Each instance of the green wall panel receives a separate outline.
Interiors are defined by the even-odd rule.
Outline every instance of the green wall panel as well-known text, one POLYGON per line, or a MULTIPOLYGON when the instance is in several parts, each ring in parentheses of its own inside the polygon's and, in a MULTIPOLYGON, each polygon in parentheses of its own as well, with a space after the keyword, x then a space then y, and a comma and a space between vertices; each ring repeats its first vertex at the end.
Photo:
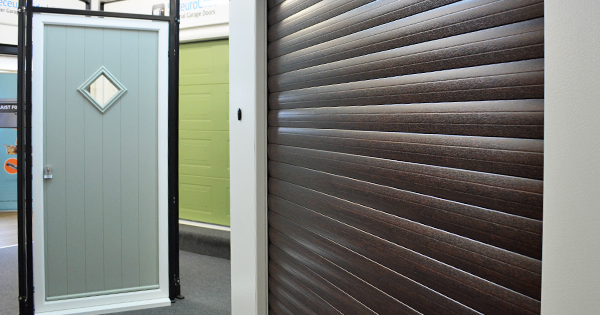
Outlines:
POLYGON ((180 218, 190 220, 229 226, 229 120, 228 116, 229 98, 228 71, 229 71, 228 40, 213 41, 180 45, 180 103, 179 138, 180 212, 180 218))

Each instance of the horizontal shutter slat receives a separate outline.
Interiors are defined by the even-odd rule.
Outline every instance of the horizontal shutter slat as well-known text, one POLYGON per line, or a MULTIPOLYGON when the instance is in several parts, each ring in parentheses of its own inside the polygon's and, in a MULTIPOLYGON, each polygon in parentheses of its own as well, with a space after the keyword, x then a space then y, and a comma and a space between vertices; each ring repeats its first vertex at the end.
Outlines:
POLYGON ((281 285, 281 286, 294 295, 301 301, 309 305, 316 314, 342 314, 336 309, 311 290, 272 261, 269 264, 269 269, 274 271, 272 274, 272 279, 281 285))
POLYGON ((289 17, 270 27, 267 32, 268 40, 271 41, 284 37, 307 27, 317 24, 330 18, 359 7, 365 4, 375 1, 376 0, 346 0, 342 2, 338 0, 323 0, 311 6, 296 14, 289 17))
POLYGON ((467 101, 505 99, 526 99, 543 97, 543 58, 502 64, 489 65, 394 77, 324 86, 290 91, 271 93, 269 97, 269 103, 272 109, 316 107, 354 106, 363 105, 396 104, 401 99, 403 103, 424 103, 446 101, 467 101))
MULTIPOLYGON (((381 0, 368 3, 365 5, 310 26, 288 35, 287 37, 273 43, 271 50, 276 53, 275 57, 314 45, 377 26, 455 2, 460 0, 406 0, 402 1, 392 0, 381 0)), ((273 33, 278 32, 278 26, 273 25, 273 33)))
MULTIPOLYGON (((338 244, 377 263, 385 261, 390 269, 409 278, 424 284, 463 305, 486 314, 506 314, 507 312, 517 314, 529 314, 539 309, 539 304, 535 300, 493 284, 482 279, 463 273, 456 269, 368 234, 338 224, 333 221, 321 221, 334 226, 337 234, 328 233, 309 223, 311 229, 315 229, 320 232, 308 232, 307 219, 308 212, 286 211, 285 215, 300 214, 289 217, 294 219, 295 223, 278 213, 271 213, 269 219, 276 225, 284 225, 289 234, 293 234, 297 240, 301 240, 304 234, 324 232, 325 234, 311 240, 310 245, 318 245, 317 239, 324 241, 330 237, 335 239, 330 239, 334 244, 338 244), (369 248, 376 248, 386 249, 379 251, 370 251, 369 248), (360 234, 353 237, 354 232, 360 234)), ((321 258, 315 256, 308 258, 301 257, 300 252, 293 258, 304 259, 305 264, 316 264, 321 258)), ((350 256, 343 256, 338 260, 351 259, 350 256)), ((468 308, 464 308, 460 314, 468 313, 468 308)), ((308 256, 305 250, 302 256, 308 256)), ((453 310, 448 305, 447 311, 453 310)), ((384 312, 381 314, 391 314, 384 312)))
POLYGON ((524 218, 473 206, 361 181, 271 161, 269 165, 269 171, 272 177, 353 202, 404 218, 432 226, 453 233, 515 252, 537 259, 541 258, 541 221, 524 218))
POLYGON ((446 232, 409 220, 400 218, 363 206, 342 201, 334 197, 296 186, 277 180, 273 180, 269 187, 274 191, 270 200, 274 205, 286 206, 278 197, 338 221, 342 221, 351 226, 401 246, 417 252, 462 270, 466 270, 480 277, 497 283, 521 293, 539 299, 539 292, 535 289, 541 280, 541 264, 536 260, 446 232))
POLYGON ((339 281, 336 281, 339 277, 335 270, 328 274, 318 275, 316 272, 299 262, 289 258, 280 248, 286 248, 285 244, 277 239, 278 231, 270 227, 269 234, 272 240, 269 251, 270 259, 272 263, 277 264, 277 266, 294 277, 303 284, 315 292, 334 307, 346 315, 355 312, 359 312, 362 314, 377 314, 363 304, 353 298, 335 285, 332 283, 337 283, 339 286, 339 281))
POLYGON ((281 286, 280 284, 271 277, 269 277, 268 284, 269 284, 270 292, 287 306, 288 309, 294 314, 299 314, 316 315, 311 309, 306 306, 298 299, 281 286))
POLYGON ((268 13, 267 20, 269 25, 272 25, 297 13, 323 0, 287 0, 271 8, 268 13))
POLYGON ((268 153, 271 160, 283 163, 347 177, 378 184, 450 200, 461 202, 538 220, 542 220, 542 181, 497 175, 493 176, 486 173, 457 170, 418 164, 371 158, 360 156, 336 153, 332 154, 326 151, 305 149, 281 146, 271 146, 268 153))
MULTIPOLYGON (((396 311, 400 314, 409 314, 414 313, 396 300, 380 291, 362 280, 349 274, 348 272, 325 259, 304 249, 303 254, 310 255, 311 260, 305 259, 298 260, 309 269, 322 275, 330 282, 356 297, 357 301, 374 311, 377 314, 385 314, 396 311)), ((289 247, 283 246, 283 244, 276 241, 273 245, 278 246, 289 255, 298 258, 296 251, 289 247)), ((286 260, 274 258, 272 259, 277 262, 286 260)), ((296 264, 296 268, 300 267, 296 264)))
POLYGON ((463 1, 410 17, 312 46, 277 57, 276 42, 269 44, 269 55, 268 70, 270 75, 279 74, 273 68, 280 68, 286 72, 355 57, 438 39, 532 19, 543 17, 543 0, 479 0, 477 1, 463 1), (286 67, 279 66, 281 63, 290 64, 286 67))
MULTIPOLYGON (((286 72, 282 69, 274 68, 273 71, 282 74, 270 76, 269 81, 269 90, 274 92, 358 81, 411 74, 422 72, 430 72, 456 68, 463 68, 481 65, 539 58, 543 58, 543 18, 498 27, 417 44, 323 64, 316 62, 303 69, 286 72)), ((280 64, 282 68, 286 64, 280 64)))
POLYGON ((445 103, 377 105, 368 106, 346 107, 305 108, 281 110, 270 110, 268 118, 269 126, 278 127, 375 131, 391 132, 424 133, 464 135, 494 137, 543 139, 543 100, 533 99, 531 100, 512 100, 445 103))
POLYGON ((420 135, 411 134, 358 131, 338 131, 318 129, 300 129, 270 128, 268 132, 270 141, 275 144, 367 156, 410 162, 485 172, 536 179, 541 179, 543 175, 543 152, 533 151, 542 144, 530 139, 522 139, 521 147, 516 149, 485 147, 486 144, 494 143, 494 139, 480 137, 473 139, 466 139, 458 136, 420 135), (460 140, 480 140, 478 144, 468 145, 460 140))
MULTIPOLYGON (((301 239, 293 240, 279 232, 275 226, 282 228, 290 228, 297 232, 301 230, 298 226, 290 224, 286 219, 273 213, 274 228, 270 231, 270 235, 273 241, 272 248, 274 256, 273 260, 286 265, 290 268, 307 269, 324 274, 324 277, 334 282, 339 282, 342 278, 338 276, 350 273, 330 260, 323 257, 316 252, 317 248, 312 245, 309 249, 297 242, 301 239), (299 263, 303 267, 298 267, 299 263)), ((377 290, 374 286, 358 279, 357 277, 352 276, 345 278, 343 282, 340 282, 339 286, 349 292, 354 292, 356 296, 357 290, 363 290, 363 295, 356 298, 379 314, 420 314, 415 310, 398 303, 394 298, 389 295, 377 290)), ((347 251, 338 252, 341 256, 331 258, 339 263, 339 259, 348 259, 357 262, 365 262, 365 259, 347 251)), ((399 280, 398 275, 388 270, 383 269, 381 276, 390 276, 389 281, 381 281, 389 285, 382 285, 384 290, 388 288, 393 287, 390 282, 399 280)), ((382 267, 371 261, 368 265, 371 268, 382 267)), ((407 279, 403 278, 396 284, 400 286, 404 285, 407 279)), ((436 309, 436 306, 428 305, 429 309, 436 309)), ((304 230, 298 234, 308 233, 308 231, 304 230)))
POLYGON ((282 315, 294 315, 282 302, 277 299, 277 297, 270 292, 269 293, 269 305, 270 307, 269 314, 282 315))

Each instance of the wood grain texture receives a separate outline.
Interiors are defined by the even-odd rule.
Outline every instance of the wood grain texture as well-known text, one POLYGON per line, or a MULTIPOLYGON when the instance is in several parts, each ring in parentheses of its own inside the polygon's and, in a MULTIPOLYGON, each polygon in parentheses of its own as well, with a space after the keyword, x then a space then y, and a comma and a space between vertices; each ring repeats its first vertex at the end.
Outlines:
MULTIPOLYGON (((289 38, 282 38, 273 44, 273 51, 277 51, 277 54, 284 54, 354 33, 390 22, 435 8, 458 1, 459 0, 415 0, 405 1, 385 0, 383 1, 375 1, 370 3, 298 31, 290 35, 289 38)), ((272 26, 273 34, 281 30, 277 24, 272 26)))
MULTIPOLYGON (((288 221, 292 221, 306 229, 310 229, 356 253, 360 254, 379 264, 384 264, 393 270, 425 285, 430 288, 474 309, 489 314, 523 314, 539 312, 539 301, 514 292, 495 284, 488 282, 424 256, 361 231, 322 216, 317 218, 309 211, 303 211, 302 207, 292 207, 288 202, 285 214, 291 217, 288 221)), ((365 299, 365 304, 379 313, 384 314, 389 314, 401 309, 400 305, 391 305, 384 311, 379 304, 372 306, 368 304, 372 299, 380 296, 377 292, 369 293, 365 286, 360 293, 353 295, 357 299, 365 299)), ((316 264, 323 259, 304 251, 298 257, 306 260, 305 264, 316 264)), ((284 228, 278 227, 297 239, 301 232, 295 229, 293 225, 288 225, 284 228)), ((275 229, 279 226, 277 212, 273 209, 269 218, 275 229)), ((328 270, 336 264, 323 262, 328 270)), ((350 256, 342 256, 341 259, 348 260, 350 256)), ((310 244, 317 244, 314 239, 310 244)))
POLYGON ((542 181, 536 180, 440 167, 346 154, 326 151, 284 146, 272 145, 269 149, 269 156, 271 160, 381 185, 406 190, 436 197, 470 204, 538 220, 542 220, 542 181))
POLYGON ((267 20, 269 25, 275 24, 293 15, 298 13, 303 10, 323 0, 287 0, 273 6, 268 12, 267 20))
POLYGON ((269 88, 271 92, 304 88, 322 85, 335 84, 424 72, 428 72, 529 59, 543 58, 543 17, 532 20, 526 21, 416 44, 324 64, 316 64, 302 69, 286 72, 282 69, 274 68, 273 72, 282 74, 269 76, 269 88))
POLYGON ((544 114, 544 37, 543 0, 307 1, 274 1, 270 3, 268 39, 268 175, 269 266, 272 314, 540 314, 543 199, 544 114))
POLYGON ((528 20, 543 17, 543 0, 476 0, 474 1, 462 1, 401 19, 362 31, 317 44, 285 54, 278 52, 283 43, 276 42, 270 43, 268 48, 269 58, 268 66, 269 74, 272 75, 337 61, 443 38, 528 20))
POLYGON ((441 231, 423 224, 384 213, 379 212, 374 209, 346 202, 340 202, 329 196, 297 187, 291 187, 284 182, 276 181, 270 187, 273 192, 284 196, 270 196, 270 201, 280 208, 273 208, 276 212, 286 211, 285 208, 298 209, 297 205, 328 217, 406 248, 426 255, 439 261, 463 270, 467 270, 478 276, 501 284, 516 291, 526 294, 539 297, 535 287, 541 280, 541 264, 537 260, 512 253, 450 233, 441 231), (283 198, 292 196, 293 201, 288 201, 283 198), (304 200, 295 196, 305 196, 304 200))
MULTIPOLYGON (((267 34, 269 42, 284 37, 311 26, 327 20, 338 15, 354 9, 376 0, 347 0, 343 1, 333 0, 323 0, 307 8, 295 15, 293 15, 268 28, 267 34)), ((289 0, 282 3, 282 5, 291 1, 289 0)))
POLYGON ((273 127, 268 130, 269 141, 274 144, 360 155, 410 162, 514 176, 536 179, 543 179, 543 141, 531 139, 495 138, 441 135, 435 134, 422 134, 324 129, 290 128, 281 128, 273 127))
POLYGON ((270 262, 269 269, 275 271, 271 274, 274 280, 293 294, 299 298, 299 300, 308 305, 318 314, 342 314, 336 309, 307 287, 295 278, 273 262, 270 262))
POLYGON ((531 60, 431 72, 331 85, 281 92, 277 92, 269 94, 269 108, 274 109, 281 109, 319 107, 354 106, 392 104, 451 102, 523 99, 538 99, 543 98, 543 58, 531 60))
POLYGON ((530 100, 510 100, 446 103, 373 105, 346 107, 332 107, 271 110, 268 117, 269 125, 273 127, 354 130, 435 134, 460 135, 492 137, 515 138, 543 139, 543 109, 543 101, 538 99, 530 100))

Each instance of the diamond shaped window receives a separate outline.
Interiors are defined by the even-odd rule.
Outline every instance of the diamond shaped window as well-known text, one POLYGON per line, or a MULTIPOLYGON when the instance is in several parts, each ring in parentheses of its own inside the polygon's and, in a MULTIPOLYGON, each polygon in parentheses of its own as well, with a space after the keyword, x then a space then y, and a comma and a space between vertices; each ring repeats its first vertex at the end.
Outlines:
POLYGON ((78 88, 78 91, 84 95, 99 111, 103 113, 123 95, 127 90, 106 68, 102 67, 95 73, 78 88))

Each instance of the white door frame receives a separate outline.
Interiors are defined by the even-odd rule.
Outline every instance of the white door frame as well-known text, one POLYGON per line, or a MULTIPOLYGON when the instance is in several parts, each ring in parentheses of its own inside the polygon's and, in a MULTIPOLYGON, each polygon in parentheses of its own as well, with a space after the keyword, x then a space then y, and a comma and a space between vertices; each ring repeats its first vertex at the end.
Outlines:
POLYGON ((230 110, 230 181, 231 245, 231 281, 232 315, 251 315, 268 314, 268 269, 267 200, 267 80, 266 62, 267 40, 266 0, 230 0, 230 110), (239 122, 237 114, 239 108, 242 112, 242 118, 239 122))
POLYGON ((168 271, 169 256, 168 251, 168 150, 158 150, 158 174, 159 240, 158 244, 159 274, 159 288, 143 291, 118 293, 107 295, 77 298, 57 301, 46 301, 45 296, 44 241, 43 195, 43 108, 44 32, 44 25, 62 25, 158 31, 158 46, 165 49, 158 54, 158 147, 168 148, 168 56, 169 22, 137 21, 119 19, 37 14, 33 15, 32 101, 32 154, 33 158, 32 201, 34 284, 35 289, 34 299, 36 314, 97 314, 170 305, 168 271))

